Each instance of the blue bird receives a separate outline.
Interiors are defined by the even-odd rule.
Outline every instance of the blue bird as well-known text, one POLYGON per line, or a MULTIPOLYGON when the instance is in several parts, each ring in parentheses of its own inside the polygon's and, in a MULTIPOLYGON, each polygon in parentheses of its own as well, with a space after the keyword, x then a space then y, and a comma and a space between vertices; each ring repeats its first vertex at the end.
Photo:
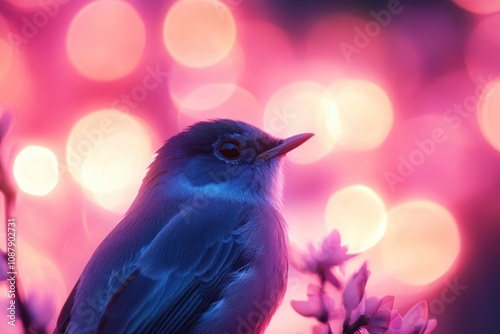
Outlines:
POLYGON ((283 155, 308 140, 313 134, 301 134, 283 140, 274 137, 246 123, 229 120, 215 120, 208 122, 200 122, 172 137, 158 150, 134 201, 122 220, 99 246, 86 266, 62 309, 54 333, 156 333, 223 334, 246 333, 263 333, 282 298, 285 290, 288 266, 285 223, 281 215, 283 182, 281 168, 283 155))

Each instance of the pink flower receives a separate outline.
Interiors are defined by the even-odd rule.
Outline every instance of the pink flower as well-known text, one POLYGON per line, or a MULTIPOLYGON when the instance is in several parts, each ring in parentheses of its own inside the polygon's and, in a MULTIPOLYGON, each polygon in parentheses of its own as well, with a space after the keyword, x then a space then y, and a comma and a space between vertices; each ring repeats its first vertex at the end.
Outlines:
POLYGON ((367 299, 363 299, 352 311, 350 318, 347 316, 343 326, 343 334, 350 334, 356 333, 371 334, 428 334, 432 332, 438 323, 435 319, 428 320, 427 302, 423 301, 414 306, 403 318, 397 310, 393 310, 394 296, 386 296, 382 298, 378 297, 371 297, 367 299))
POLYGON ((351 318, 351 314, 354 309, 359 305, 365 293, 365 287, 370 273, 367 269, 367 264, 365 261, 358 272, 354 273, 347 283, 344 290, 343 295, 343 300, 344 306, 346 313, 346 319, 348 323, 351 318))
POLYGON ((337 230, 333 230, 322 242, 318 249, 311 244, 308 245, 308 252, 306 253, 301 252, 294 248, 290 248, 290 254, 291 264, 298 270, 302 272, 309 272, 319 275, 322 281, 328 281, 339 289, 340 287, 340 282, 331 271, 332 267, 344 265, 344 262, 357 255, 358 254, 347 254, 348 248, 347 246, 341 246, 341 241, 339 232, 337 230))
POLYGON ((300 301, 292 300, 291 303, 292 308, 298 313, 305 317, 312 317, 316 318, 325 324, 333 313, 334 309, 334 300, 325 294, 322 290, 320 286, 313 284, 308 285, 307 293, 308 301, 300 301))
POLYGON ((411 308, 402 319, 399 314, 394 316, 394 319, 391 320, 391 324, 390 329, 385 333, 390 334, 428 334, 432 332, 435 328, 437 324, 437 320, 433 319, 428 319, 428 307, 426 301, 421 301, 411 308))
POLYGON ((392 315, 392 310, 394 302, 394 296, 386 296, 382 298, 374 296, 363 300, 352 312, 350 322, 343 326, 349 326, 351 330, 356 331, 362 328, 371 334, 377 334, 386 333, 391 323, 392 315))

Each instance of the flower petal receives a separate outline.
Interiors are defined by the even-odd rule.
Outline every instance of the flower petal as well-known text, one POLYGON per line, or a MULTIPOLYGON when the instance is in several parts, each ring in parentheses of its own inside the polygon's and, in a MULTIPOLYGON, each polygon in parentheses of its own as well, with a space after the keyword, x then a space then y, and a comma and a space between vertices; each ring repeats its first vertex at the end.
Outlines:
POLYGON ((377 334, 386 333, 390 325, 391 321, 391 311, 387 309, 383 309, 385 310, 379 310, 375 315, 375 316, 370 319, 368 324, 366 327, 370 333, 371 334, 377 334))
POLYGON ((366 313, 366 308, 365 310, 366 303, 363 296, 361 301, 352 311, 350 315, 349 324, 351 324, 351 325, 361 316, 365 315, 366 313))
POLYGON ((437 324, 437 320, 435 319, 430 319, 427 324, 427 326, 423 334, 429 334, 436 328, 437 324))
POLYGON ((419 330, 425 328, 427 323, 428 311, 428 307, 426 301, 420 301, 407 312, 403 318, 403 322, 402 329, 405 330, 414 331, 417 329, 419 330))
POLYGON ((292 300, 291 305, 294 310, 301 315, 305 317, 319 317, 321 313, 321 309, 315 304, 317 303, 313 303, 310 301, 303 301, 292 300))
POLYGON ((292 244, 290 244, 288 248, 288 253, 289 261, 292 267, 299 271, 303 272, 305 268, 304 258, 304 254, 300 251, 298 247, 292 244))
POLYGON ((373 296, 368 298, 367 298, 365 302, 365 310, 364 314, 370 316, 368 317, 372 317, 376 314, 380 307, 383 299, 377 296, 373 296))
POLYGON ((386 333, 399 333, 400 328, 401 330, 403 320, 400 314, 397 310, 393 310, 391 313, 390 328, 388 332, 386 333))
POLYGON ((403 318, 402 321, 401 331, 406 332, 417 334, 427 334, 431 332, 436 326, 438 322, 434 319, 428 320, 428 307, 426 301, 421 301, 411 308, 403 318))
POLYGON ((325 250, 331 248, 338 248, 341 246, 340 243, 341 239, 339 231, 335 229, 333 229, 328 236, 323 239, 321 246, 323 250, 325 250))
POLYGON ((393 308, 395 298, 396 297, 388 295, 390 296, 384 296, 381 301, 380 309, 387 309, 392 310, 393 308))
POLYGON ((342 288, 341 287, 341 284, 337 277, 335 276, 331 270, 327 270, 325 273, 326 278, 332 285, 338 289, 342 288))
POLYGON ((360 302, 364 295, 365 289, 366 284, 370 273, 367 269, 367 264, 365 261, 358 272, 354 273, 347 283, 344 290, 343 297, 343 301, 347 316, 350 317, 351 312, 360 302))
POLYGON ((420 301, 409 310, 405 315, 403 319, 406 321, 415 322, 419 320, 427 320, 428 310, 427 304, 426 301, 420 301))
POLYGON ((320 317, 323 313, 323 307, 321 297, 321 288, 314 284, 309 284, 307 293, 308 301, 300 301, 292 300, 291 303, 292 308, 298 313, 305 317, 320 317))

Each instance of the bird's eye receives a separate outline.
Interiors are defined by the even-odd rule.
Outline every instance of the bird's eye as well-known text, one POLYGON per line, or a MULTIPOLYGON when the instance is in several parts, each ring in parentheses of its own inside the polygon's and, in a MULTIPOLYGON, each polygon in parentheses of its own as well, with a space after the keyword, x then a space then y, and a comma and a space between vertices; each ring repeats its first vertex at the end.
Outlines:
POLYGON ((239 143, 235 140, 226 140, 228 141, 223 141, 219 146, 219 152, 224 158, 231 159, 236 159, 240 157, 241 153, 241 148, 239 143))

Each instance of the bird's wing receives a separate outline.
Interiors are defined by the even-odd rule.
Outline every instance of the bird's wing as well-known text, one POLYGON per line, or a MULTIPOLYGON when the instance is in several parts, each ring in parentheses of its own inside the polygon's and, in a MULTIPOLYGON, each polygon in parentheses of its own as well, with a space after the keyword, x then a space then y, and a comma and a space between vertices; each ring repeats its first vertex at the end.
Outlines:
POLYGON ((80 281, 81 280, 78 280, 67 299, 61 311, 59 316, 58 321, 56 328, 54 332, 56 334, 65 333, 71 319, 71 309, 72 309, 76 293, 76 290, 77 292, 80 281))
POLYGON ((251 255, 245 253, 243 248, 240 228, 249 220, 249 208, 240 204, 238 209, 224 209, 224 205, 209 205, 196 213, 189 220, 179 219, 169 222, 144 251, 135 263, 136 267, 130 276, 114 294, 106 307, 98 326, 97 333, 186 333, 208 308, 219 299, 232 273, 242 270, 252 261, 251 255))

